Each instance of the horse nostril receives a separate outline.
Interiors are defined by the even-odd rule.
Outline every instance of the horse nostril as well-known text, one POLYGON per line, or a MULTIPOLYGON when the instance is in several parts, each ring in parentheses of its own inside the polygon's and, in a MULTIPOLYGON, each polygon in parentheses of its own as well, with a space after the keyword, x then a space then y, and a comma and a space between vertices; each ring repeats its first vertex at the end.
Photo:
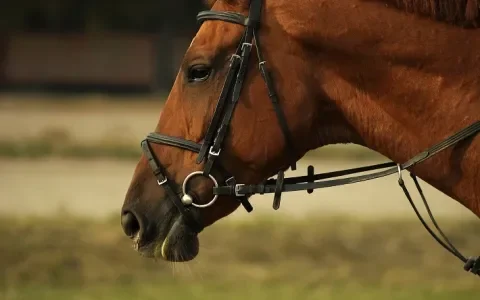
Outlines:
POLYGON ((139 221, 133 213, 129 211, 126 211, 122 214, 121 219, 121 224, 124 231, 126 235, 132 238, 133 237, 140 231, 141 227, 139 221))

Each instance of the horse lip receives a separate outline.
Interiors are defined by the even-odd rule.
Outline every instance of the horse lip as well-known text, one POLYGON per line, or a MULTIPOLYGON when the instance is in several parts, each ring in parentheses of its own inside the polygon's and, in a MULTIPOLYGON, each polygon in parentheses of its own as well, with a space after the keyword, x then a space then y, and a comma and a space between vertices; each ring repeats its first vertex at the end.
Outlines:
POLYGON ((154 254, 151 248, 155 248, 157 244, 164 242, 174 224, 174 223, 179 216, 176 214, 166 214, 164 221, 159 224, 154 222, 152 226, 148 226, 144 230, 140 230, 132 239, 135 251, 139 252, 143 255, 150 257, 154 254))
POLYGON ((161 244, 157 244, 157 247, 154 251, 154 256, 157 257, 160 255, 164 260, 168 261, 181 262, 188 261, 193 259, 197 256, 198 252, 198 233, 188 226, 182 218, 182 216, 178 216, 173 223, 169 230, 167 235, 161 244), (174 253, 179 250, 178 246, 178 238, 183 236, 184 237, 189 236, 194 239, 194 244, 196 244, 197 249, 193 250, 188 248, 186 245, 192 241, 187 239, 187 244, 180 245, 180 251, 182 251, 185 253, 179 254, 174 253), (173 239, 173 245, 168 244, 173 239), (189 251, 186 253, 183 251, 189 251))
POLYGON ((165 237, 160 245, 160 255, 161 255, 163 259, 168 260, 168 256, 165 252, 166 249, 165 248, 168 244, 168 239, 173 233, 175 228, 177 228, 180 224, 181 221, 181 217, 177 217, 173 223, 170 227, 165 237))

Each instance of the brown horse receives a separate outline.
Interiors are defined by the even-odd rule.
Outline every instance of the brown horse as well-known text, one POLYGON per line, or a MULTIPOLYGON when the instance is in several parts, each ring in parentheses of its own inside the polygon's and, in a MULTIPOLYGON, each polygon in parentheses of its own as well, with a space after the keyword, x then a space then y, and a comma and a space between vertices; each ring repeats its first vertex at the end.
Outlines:
MULTIPOLYGON (((370 148, 401 164, 427 148, 442 141, 480 119, 480 33, 475 30, 478 12, 477 0, 301 0, 273 0, 257 1, 263 6, 258 17, 249 0, 209 0, 213 14, 204 13, 198 17, 203 23, 188 49, 155 131, 149 141, 142 144, 144 152, 137 166, 122 209, 122 225, 127 235, 134 239, 137 250, 147 256, 160 256, 167 260, 182 261, 193 259, 198 253, 198 233, 205 227, 230 214, 242 203, 249 210, 248 197, 234 188, 236 183, 255 184, 255 192, 263 192, 261 183, 274 174, 284 177, 282 172, 310 150, 334 143, 354 143, 370 148), (223 107, 217 104, 219 99, 225 102, 223 107), (212 189, 226 182, 226 187, 212 189)), ((480 137, 470 136, 430 158, 407 169, 460 203, 480 217, 480 137)), ((283 183, 279 178, 274 191, 278 203, 283 183)))

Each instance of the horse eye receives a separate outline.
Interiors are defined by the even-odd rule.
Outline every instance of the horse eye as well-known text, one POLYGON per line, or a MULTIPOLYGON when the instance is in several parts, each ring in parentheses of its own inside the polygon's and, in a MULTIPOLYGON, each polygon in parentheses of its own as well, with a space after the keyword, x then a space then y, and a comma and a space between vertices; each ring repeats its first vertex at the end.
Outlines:
POLYGON ((209 77, 211 72, 211 68, 205 65, 195 65, 191 67, 190 67, 188 71, 187 77, 189 82, 201 82, 207 80, 209 77))

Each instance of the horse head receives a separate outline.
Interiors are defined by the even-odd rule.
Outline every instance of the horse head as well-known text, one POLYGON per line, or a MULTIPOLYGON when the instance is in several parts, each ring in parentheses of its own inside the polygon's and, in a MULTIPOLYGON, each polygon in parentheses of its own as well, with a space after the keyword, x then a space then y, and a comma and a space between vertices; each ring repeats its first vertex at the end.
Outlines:
MULTIPOLYGON (((459 104, 458 119, 439 129, 452 102, 461 103, 459 98, 441 98, 433 103, 428 97, 439 97, 435 88, 440 76, 431 71, 422 73, 411 61, 414 51, 416 60, 424 60, 425 47, 410 39, 422 37, 403 29, 408 18, 395 11, 388 11, 376 1, 319 1, 296 7, 292 1, 232 0, 209 1, 212 9, 199 13, 198 19, 202 24, 188 49, 155 129, 142 143, 143 154, 136 167, 122 210, 122 225, 125 233, 133 239, 137 250, 147 256, 174 261, 186 261, 195 258, 199 251, 198 235, 204 228, 229 215, 241 206, 251 212, 250 195, 265 192, 274 193, 274 207, 278 208, 284 181, 284 171, 295 164, 308 151, 324 145, 338 143, 356 143, 378 151, 395 161, 399 172, 403 169, 417 170, 423 179, 435 183, 437 188, 454 197, 478 214, 478 186, 473 184, 478 171, 464 170, 465 180, 451 181, 460 168, 454 164, 443 167, 438 163, 448 161, 451 150, 445 151, 437 159, 418 167, 416 165, 438 151, 425 152, 402 164, 405 160, 459 128, 477 120, 477 124, 456 136, 464 139, 478 132, 478 118, 473 101, 459 104), (404 35, 411 47, 399 47, 386 33, 389 29, 404 35), (374 10, 365 10, 361 18, 355 18, 359 11, 351 2, 385 10, 385 17, 380 18, 374 10), (433 120, 427 109, 435 109, 438 113, 433 120), (393 25, 381 27, 390 18, 393 25), (277 173, 276 181, 265 181, 277 173), (435 125, 425 128, 426 119, 435 125), (419 92, 419 85, 429 87, 419 92), (317 13, 309 12, 314 5, 317 13), (411 102, 405 101, 407 95, 412 98, 411 102)), ((450 57, 446 51, 427 58, 438 64, 438 73, 447 78, 458 65, 440 56, 450 57)), ((479 159, 478 150, 480 144, 477 140, 458 149, 471 163, 479 159)), ((318 183, 314 188, 352 183, 394 173, 398 170, 394 168, 379 175, 329 183, 318 183)), ((464 41, 455 29, 445 30, 452 38, 464 41)), ((477 67, 464 77, 478 78, 477 67)), ((450 146, 460 141, 454 137, 442 145, 450 146)), ((458 93, 445 87, 446 95, 458 93)), ((435 32, 426 28, 422 34, 435 32)))

